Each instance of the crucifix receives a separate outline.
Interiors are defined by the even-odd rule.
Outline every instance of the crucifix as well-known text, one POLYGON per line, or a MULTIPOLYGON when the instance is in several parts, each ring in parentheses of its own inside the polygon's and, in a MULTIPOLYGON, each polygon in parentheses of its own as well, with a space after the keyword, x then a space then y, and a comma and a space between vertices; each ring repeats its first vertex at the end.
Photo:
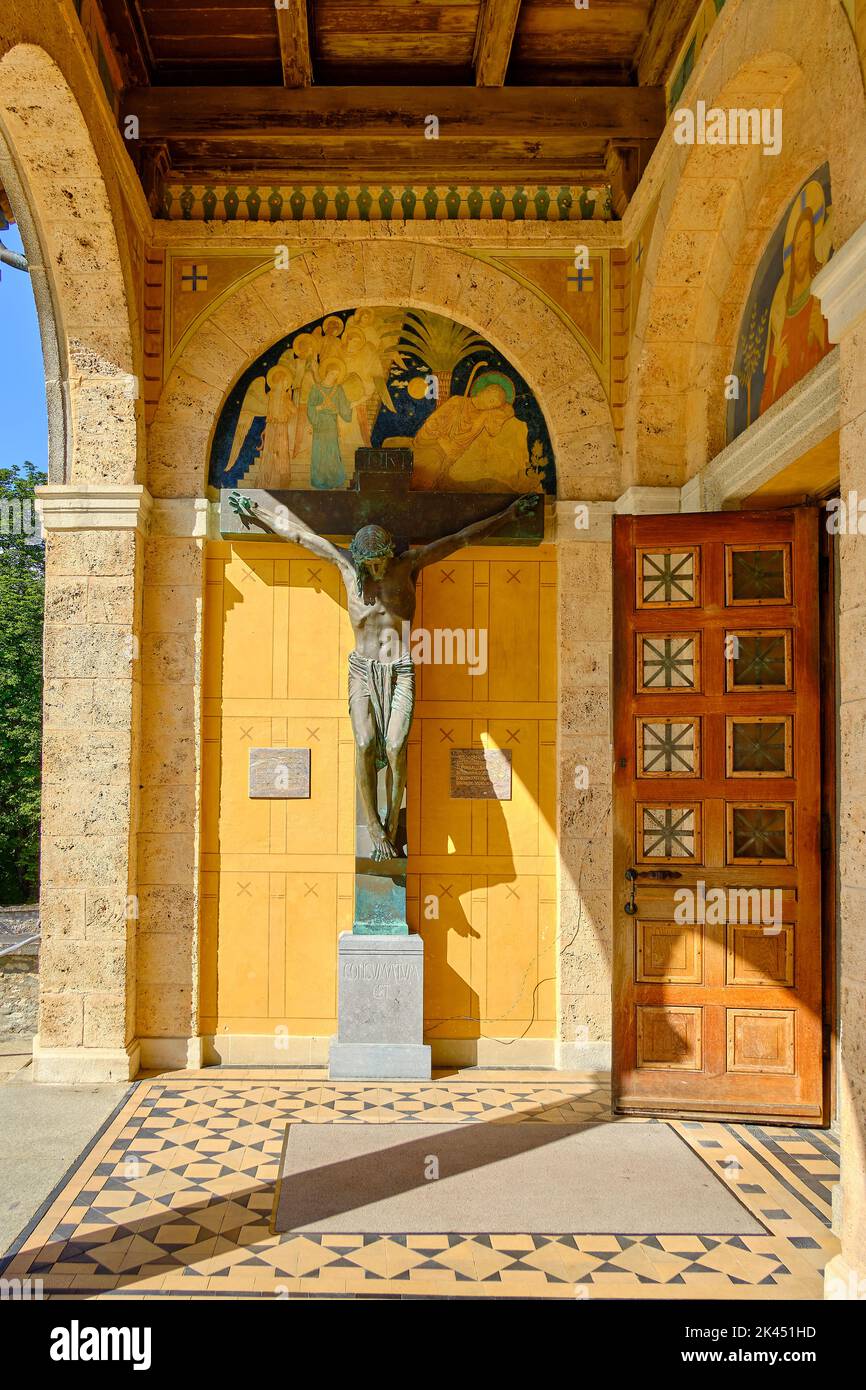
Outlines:
POLYGON ((540 495, 453 494, 410 492, 411 449, 358 449, 352 489, 323 491, 224 491, 221 519, 222 536, 255 535, 299 544, 337 567, 344 582, 356 649, 349 656, 349 711, 356 748, 356 787, 358 802, 357 872, 361 878, 378 880, 378 892, 368 883, 356 883, 355 932, 408 931, 403 914, 375 912, 394 877, 405 879, 406 844, 403 812, 408 738, 414 710, 415 671, 407 640, 415 612, 417 579, 422 569, 467 546, 497 540, 501 543, 539 543, 544 530, 540 495), (355 534, 346 549, 322 535, 355 534), (384 776, 384 805, 380 805, 381 772, 384 776))
MULTIPOLYGON (((405 794, 408 741, 415 705, 415 670, 409 642, 416 604, 416 583, 422 570, 467 546, 488 543, 538 544, 543 537, 543 508, 540 494, 430 493, 410 491, 412 452, 404 449, 357 449, 354 482, 348 490, 290 491, 222 491, 221 532, 224 537, 255 536, 298 544, 337 567, 343 580, 356 647, 349 657, 348 704, 355 745, 356 803, 355 894, 353 937, 407 938, 405 794), (327 537, 352 535, 349 547, 341 547, 327 537)), ((346 1048, 342 1015, 344 980, 340 975, 340 1045, 346 1048)), ((357 1045, 349 1044, 352 1061, 344 1065, 359 1065, 357 1045)), ((385 1046, 377 1037, 364 1040, 364 1048, 385 1046)), ((395 1066, 393 1044, 389 1044, 388 1065, 395 1066)))

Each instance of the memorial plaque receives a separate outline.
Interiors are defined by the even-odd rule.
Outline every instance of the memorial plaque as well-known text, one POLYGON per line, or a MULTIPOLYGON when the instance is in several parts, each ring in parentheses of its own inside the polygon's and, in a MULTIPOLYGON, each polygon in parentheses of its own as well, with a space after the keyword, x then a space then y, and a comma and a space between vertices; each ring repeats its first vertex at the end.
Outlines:
POLYGON ((452 799, 487 799, 510 800, 512 784, 512 750, 455 748, 451 750, 450 793, 452 799))
POLYGON ((304 799, 310 797, 310 783, 311 749, 302 748, 251 748, 249 758, 249 797, 255 799, 304 799))

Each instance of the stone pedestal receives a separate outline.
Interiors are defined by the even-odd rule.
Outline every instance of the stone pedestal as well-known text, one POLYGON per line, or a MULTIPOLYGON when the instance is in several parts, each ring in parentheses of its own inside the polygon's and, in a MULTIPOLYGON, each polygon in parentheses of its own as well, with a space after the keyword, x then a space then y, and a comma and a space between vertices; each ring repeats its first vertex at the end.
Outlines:
POLYGON ((431 1048, 423 1044, 423 939, 418 935, 362 935, 342 933, 338 945, 338 1035, 330 1044, 330 1079, 431 1079, 431 1048))

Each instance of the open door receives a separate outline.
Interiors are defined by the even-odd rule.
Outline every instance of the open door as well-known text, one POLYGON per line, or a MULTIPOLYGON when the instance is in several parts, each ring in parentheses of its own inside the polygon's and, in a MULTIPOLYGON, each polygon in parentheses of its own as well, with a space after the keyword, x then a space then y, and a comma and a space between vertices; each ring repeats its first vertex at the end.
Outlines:
POLYGON ((821 782, 817 510, 803 507, 770 512, 617 517, 614 523, 614 1105, 620 1111, 823 1124, 820 792, 821 782))

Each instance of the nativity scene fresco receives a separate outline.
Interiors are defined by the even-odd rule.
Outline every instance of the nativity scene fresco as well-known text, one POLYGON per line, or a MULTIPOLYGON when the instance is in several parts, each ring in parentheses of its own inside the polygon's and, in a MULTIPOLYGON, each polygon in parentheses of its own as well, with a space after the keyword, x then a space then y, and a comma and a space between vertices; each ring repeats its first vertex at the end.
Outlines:
POLYGON ((421 309, 365 307, 329 314, 280 339, 245 371, 227 398, 216 427, 211 453, 210 481, 213 486, 266 489, 338 489, 350 486, 358 447, 411 447, 414 455, 413 490, 556 493, 555 467, 549 434, 537 400, 522 377, 486 339, 456 321, 421 309))
POLYGON ((728 402, 727 438, 730 442, 806 375, 830 350, 826 321, 811 287, 815 275, 831 257, 833 249, 832 210, 829 166, 824 163, 803 183, 775 230, 759 264, 745 308, 732 371, 738 382, 738 396, 728 402))

